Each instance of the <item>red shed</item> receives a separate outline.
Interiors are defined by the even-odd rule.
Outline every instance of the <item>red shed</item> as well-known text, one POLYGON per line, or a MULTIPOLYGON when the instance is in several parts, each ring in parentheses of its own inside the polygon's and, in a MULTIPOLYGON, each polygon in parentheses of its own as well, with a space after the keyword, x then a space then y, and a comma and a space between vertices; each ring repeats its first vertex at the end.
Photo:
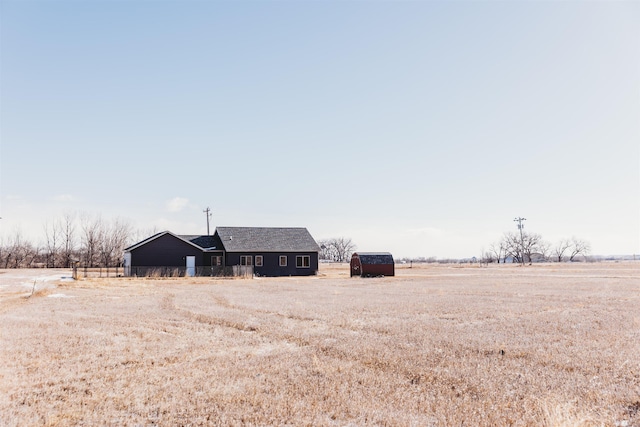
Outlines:
POLYGON ((351 277, 356 276, 366 277, 377 276, 394 276, 395 272, 393 254, 386 252, 359 252, 353 253, 350 264, 351 277))

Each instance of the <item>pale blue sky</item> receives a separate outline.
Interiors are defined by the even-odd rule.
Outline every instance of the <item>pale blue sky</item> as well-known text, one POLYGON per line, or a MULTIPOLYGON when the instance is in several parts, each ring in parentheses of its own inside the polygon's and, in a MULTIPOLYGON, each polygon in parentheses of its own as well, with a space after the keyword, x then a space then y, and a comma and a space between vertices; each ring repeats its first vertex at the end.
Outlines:
POLYGON ((388 250, 399 256, 476 257, 506 231, 516 231, 514 216, 527 217, 526 230, 539 233, 551 243, 573 235, 590 241, 595 254, 640 254, 640 2, 240 1, 0 1, 0 217, 0 236, 20 230, 26 235, 41 236, 43 225, 67 212, 101 213, 104 219, 121 217, 141 228, 168 229, 179 234, 206 233, 205 206, 213 210, 212 225, 263 226, 306 226, 316 238, 350 236, 361 250, 388 250))

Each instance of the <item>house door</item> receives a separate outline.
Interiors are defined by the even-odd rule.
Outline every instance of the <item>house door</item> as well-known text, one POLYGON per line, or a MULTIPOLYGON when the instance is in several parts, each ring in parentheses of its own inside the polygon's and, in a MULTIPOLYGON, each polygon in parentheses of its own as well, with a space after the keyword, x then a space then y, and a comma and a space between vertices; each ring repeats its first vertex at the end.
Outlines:
POLYGON ((127 251, 124 255, 123 265, 124 269, 124 276, 131 276, 131 253, 127 251))
POLYGON ((195 256, 186 256, 186 276, 191 277, 195 276, 196 269, 195 268, 195 256))

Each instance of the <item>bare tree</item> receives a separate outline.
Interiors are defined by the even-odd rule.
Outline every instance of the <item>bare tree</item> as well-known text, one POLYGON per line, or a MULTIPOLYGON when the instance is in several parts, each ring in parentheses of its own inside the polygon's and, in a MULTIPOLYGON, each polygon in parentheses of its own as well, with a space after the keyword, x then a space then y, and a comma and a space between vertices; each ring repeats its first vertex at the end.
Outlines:
POLYGON ((30 242, 24 242, 23 247, 25 257, 23 264, 25 268, 30 268, 34 267, 34 263, 40 258, 41 247, 32 245, 30 242))
POLYGON ((524 262, 532 263, 532 254, 537 251, 537 246, 540 240, 541 240, 541 236, 537 234, 523 232, 521 242, 523 254, 524 258, 523 257, 524 262))
POLYGON ((333 258, 332 247, 330 243, 330 239, 322 239, 317 242, 320 248, 319 257, 320 260, 333 261, 333 258))
POLYGON ((586 256, 590 251, 590 246, 588 242, 574 237, 571 240, 567 239, 563 239, 556 245, 552 247, 551 244, 544 240, 540 234, 523 232, 521 237, 519 233, 507 232, 499 242, 495 243, 490 246, 490 252, 498 257, 502 254, 504 262, 508 257, 517 263, 532 262, 536 258, 545 261, 551 258, 560 262, 566 259, 568 253, 568 258, 571 262, 579 255, 586 256))
POLYGON ((17 268, 21 262, 21 258, 20 247, 22 243, 22 238, 20 230, 15 229, 12 236, 9 239, 5 247, 4 264, 5 269, 10 267, 17 268))
POLYGON ((0 236, 0 266, 3 266, 3 268, 7 268, 8 262, 6 259, 9 253, 9 251, 7 245, 5 244, 3 236, 0 236))
POLYGON ((122 219, 115 219, 112 225, 112 231, 113 235, 112 239, 115 249, 115 253, 114 262, 117 264, 121 263, 124 250, 131 242, 132 231, 132 227, 130 223, 122 219))
POLYGON ((536 233, 532 233, 522 232, 522 234, 513 232, 506 232, 499 244, 504 248, 505 258, 511 257, 514 262, 522 263, 527 262, 531 263, 535 255, 539 255, 544 259, 548 253, 548 244, 542 238, 542 236, 536 233))
POLYGON ((579 255, 585 256, 589 254, 590 250, 590 244, 586 241, 572 236, 571 243, 571 253, 569 257, 569 261, 573 261, 579 255))
POLYGON ((131 233, 131 228, 128 223, 120 219, 116 219, 109 225, 104 225, 100 230, 100 235, 98 241, 98 248, 100 256, 101 264, 104 267, 119 266, 121 256, 131 233))
POLYGON ((27 268, 32 266, 39 253, 39 249, 35 247, 29 242, 24 239, 20 230, 16 229, 11 237, 9 242, 5 247, 3 260, 4 264, 4 268, 27 268))
POLYGON ((62 235, 62 242, 61 255, 63 266, 67 268, 71 267, 71 260, 76 251, 76 234, 75 215, 71 213, 67 213, 62 217, 60 226, 62 235))
POLYGON ((519 263, 523 263, 522 245, 520 239, 520 235, 516 233, 512 232, 508 232, 504 234, 501 244, 504 248, 505 254, 505 259, 509 257, 515 262, 519 263))
POLYGON ((56 261, 59 257, 59 252, 62 238, 61 233, 60 227, 58 221, 54 221, 51 223, 46 223, 44 226, 45 239, 46 261, 46 266, 55 268, 57 265, 56 261))
POLYGON ((489 247, 489 251, 492 255, 492 258, 495 258, 496 262, 499 263, 502 261, 505 262, 506 254, 506 249, 503 241, 501 241, 496 243, 492 243, 489 247))
POLYGON ((350 261, 352 253, 357 248, 350 238, 340 237, 338 238, 333 238, 320 240, 319 242, 321 250, 319 255, 321 259, 337 262, 345 262, 350 261))
POLYGON ((336 249, 338 257, 338 262, 349 262, 351 258, 352 254, 355 250, 356 246, 350 238, 340 237, 341 238, 334 239, 333 243, 336 249))
POLYGON ((571 242, 570 240, 565 238, 566 239, 561 239, 558 243, 553 249, 554 257, 557 261, 558 262, 562 262, 564 258, 564 255, 566 252, 571 246, 571 242))
POLYGON ((43 224, 44 242, 42 246, 35 246, 30 242, 24 239, 22 233, 18 229, 8 238, 0 238, 0 267, 9 268, 20 268, 31 267, 41 263, 49 267, 72 267, 72 260, 81 260, 85 266, 90 267, 104 266, 108 267, 120 265, 123 250, 130 242, 133 235, 131 225, 122 219, 116 219, 109 223, 103 221, 99 215, 95 216, 84 214, 80 217, 79 228, 81 232, 77 233, 77 213, 66 213, 63 217, 43 224))
POLYGON ((103 229, 104 225, 100 216, 92 217, 85 215, 81 218, 81 244, 82 258, 83 262, 86 267, 94 267, 98 266, 98 262, 100 240, 104 233, 103 229))
POLYGON ((483 247, 481 250, 481 254, 480 261, 479 259, 480 264, 487 264, 492 263, 496 260, 494 256, 495 254, 491 251, 486 251, 483 247))
POLYGON ((549 260, 551 251, 551 244, 541 238, 537 246, 537 253, 539 256, 541 261, 545 261, 545 262, 549 260))

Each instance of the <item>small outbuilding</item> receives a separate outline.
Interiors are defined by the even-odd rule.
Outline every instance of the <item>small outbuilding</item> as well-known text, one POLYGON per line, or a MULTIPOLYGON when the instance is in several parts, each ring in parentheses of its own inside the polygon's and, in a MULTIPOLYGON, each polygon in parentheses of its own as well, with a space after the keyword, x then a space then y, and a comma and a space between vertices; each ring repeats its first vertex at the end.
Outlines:
POLYGON ((381 276, 395 276, 395 269, 394 260, 392 254, 387 252, 357 252, 352 255, 350 266, 351 277, 356 276, 364 277, 381 276))

